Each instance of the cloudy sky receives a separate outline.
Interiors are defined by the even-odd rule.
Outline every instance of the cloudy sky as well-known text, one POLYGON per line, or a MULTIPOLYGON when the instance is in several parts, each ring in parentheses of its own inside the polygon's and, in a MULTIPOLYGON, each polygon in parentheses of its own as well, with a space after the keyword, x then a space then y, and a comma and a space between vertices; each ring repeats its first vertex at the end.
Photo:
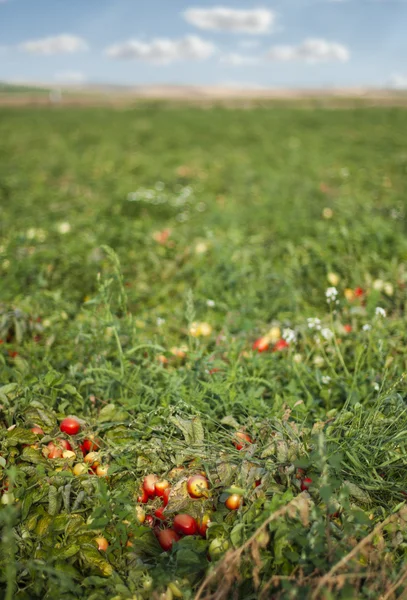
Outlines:
POLYGON ((0 0, 0 81, 22 81, 74 83, 152 84, 156 83, 277 87, 356 86, 361 85, 407 87, 407 0, 265 0, 259 4, 241 0, 116 0, 0 0))

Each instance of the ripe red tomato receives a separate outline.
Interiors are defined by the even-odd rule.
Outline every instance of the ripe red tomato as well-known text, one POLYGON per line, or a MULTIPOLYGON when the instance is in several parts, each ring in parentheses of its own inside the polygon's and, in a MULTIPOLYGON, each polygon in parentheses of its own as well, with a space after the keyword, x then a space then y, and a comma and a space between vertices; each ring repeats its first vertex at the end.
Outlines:
POLYGON ((163 493, 163 505, 164 509, 168 504, 170 495, 170 487, 169 487, 165 489, 163 493))
POLYGON ((234 434, 234 439, 233 443, 237 450, 241 450, 249 444, 252 444, 253 442, 249 435, 241 431, 239 431, 234 434))
POLYGON ((68 417, 64 419, 63 419, 60 425, 60 430, 65 433, 69 435, 75 435, 79 432, 81 428, 80 424, 77 420, 73 418, 68 417))
POLYGON ((256 350, 260 353, 261 353, 268 350, 270 346, 270 343, 267 337, 259 337, 253 344, 251 349, 256 350))
POLYGON ((349 324, 345 324, 344 327, 344 329, 346 333, 350 333, 352 330, 352 326, 349 324))
POLYGON ((149 497, 154 497, 156 492, 155 491, 155 485, 158 480, 157 476, 153 474, 152 474, 145 476, 143 483, 143 488, 149 497))
POLYGON ((141 495, 137 497, 137 502, 142 503, 147 503, 149 498, 149 497, 147 493, 144 488, 143 488, 141 492, 141 495))
POLYGON ((208 495, 209 484, 207 478, 201 475, 196 475, 189 478, 187 482, 187 488, 189 495, 193 498, 200 498, 208 495))
POLYGON ((274 346, 273 348, 273 352, 281 351, 289 347, 289 345, 284 339, 280 339, 274 346))
POLYGON ((157 538, 160 545, 164 551, 169 551, 172 547, 173 543, 179 541, 180 537, 173 529, 165 529, 157 531, 157 538))
POLYGON ((45 434, 41 427, 37 426, 35 426, 31 428, 31 430, 34 434, 39 435, 45 435, 45 434))
POLYGON ((169 482, 166 480, 160 480, 155 483, 155 494, 156 496, 163 497, 165 490, 169 488, 170 486, 169 482))
POLYGON ((302 480, 301 483, 300 487, 301 491, 306 491, 310 487, 312 483, 312 479, 307 477, 302 480))
POLYGON ((364 294, 364 290, 360 287, 356 287, 354 290, 354 295, 357 297, 362 297, 364 294))
POLYGON ((236 510, 242 505, 243 499, 241 495, 237 494, 233 494, 229 496, 225 502, 226 507, 230 510, 236 510))
POLYGON ((63 453, 63 451, 62 447, 60 447, 56 446, 53 442, 48 442, 50 443, 46 446, 49 450, 48 457, 50 459, 61 458, 63 453))
POLYGON ((100 441, 95 439, 94 440, 94 436, 89 436, 89 438, 85 439, 81 445, 81 449, 84 454, 86 454, 92 451, 97 451, 100 447, 100 441))
POLYGON ((61 447, 66 450, 72 450, 72 447, 68 441, 62 438, 58 438, 56 441, 58 446, 62 446, 61 447))
POLYGON ((156 510, 154 514, 155 518, 161 521, 166 521, 166 517, 165 519, 164 512, 165 508, 163 507, 157 509, 156 510))
POLYGON ((152 527, 154 523, 154 517, 153 519, 152 515, 146 515, 144 521, 145 525, 152 527))
POLYGON ((195 535, 198 531, 198 524, 194 518, 187 514, 179 514, 174 517, 173 523, 173 527, 176 532, 183 535, 195 535))

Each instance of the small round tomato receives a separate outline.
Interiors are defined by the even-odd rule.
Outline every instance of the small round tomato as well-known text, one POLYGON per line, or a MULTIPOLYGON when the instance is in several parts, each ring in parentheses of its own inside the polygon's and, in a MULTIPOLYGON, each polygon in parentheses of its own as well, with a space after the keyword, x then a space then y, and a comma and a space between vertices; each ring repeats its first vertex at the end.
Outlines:
POLYGON ((217 560, 228 550, 229 546, 229 542, 226 540, 218 538, 214 538, 211 542, 208 549, 208 554, 209 560, 217 560))
POLYGON ((173 523, 173 527, 175 531, 179 534, 186 535, 195 535, 198 531, 198 524, 194 518, 187 514, 179 514, 174 517, 173 523))
POLYGON ((269 337, 264 336, 259 338, 253 343, 252 348, 253 350, 257 350, 260 354, 261 353, 268 350, 270 346, 270 342, 268 338, 269 337))
POLYGON ((352 326, 350 324, 346 324, 343 326, 346 333, 351 333, 352 331, 352 326))
POLYGON ((96 473, 98 477, 107 477, 108 473, 109 465, 103 465, 105 466, 99 465, 96 469, 96 473))
POLYGON ((163 497, 165 490, 169 488, 170 484, 167 480, 160 480, 155 483, 155 495, 161 497, 163 497))
POLYGON ((92 451, 97 451, 100 447, 100 441, 95 439, 94 435, 90 435, 89 438, 85 439, 81 445, 81 449, 84 454, 86 454, 92 451))
POLYGON ((157 476, 153 474, 152 474, 145 476, 143 483, 143 488, 149 497, 154 497, 156 493, 155 489, 155 485, 158 480, 157 476))
POLYGON ((88 465, 87 465, 83 463, 78 463, 74 465, 73 470, 73 474, 76 476, 80 476, 88 473, 88 465))
POLYGON ((273 352, 276 352, 281 351, 289 347, 289 345, 287 341, 283 339, 281 339, 274 345, 273 350, 273 352))
POLYGON ((45 435, 45 434, 41 427, 37 426, 35 426, 31 428, 31 432, 32 432, 37 435, 45 435))
POLYGON ((200 498, 208 495, 209 484, 207 478, 201 475, 196 475, 189 478, 187 482, 187 488, 189 495, 193 498, 200 498))
POLYGON ((99 551, 106 551, 109 545, 109 544, 106 538, 102 537, 96 537, 94 541, 96 542, 99 551))
POLYGON ((237 450, 241 450, 249 445, 253 443, 253 441, 250 437, 249 435, 242 431, 239 431, 234 434, 234 439, 233 443, 237 450))
POLYGON ((75 419, 70 417, 66 417, 68 418, 63 419, 60 425, 60 430, 65 433, 69 435, 75 435, 79 432, 81 428, 80 423, 75 419))
POLYGON ((226 507, 230 510, 236 510, 242 505, 243 499, 241 495, 237 494, 233 494, 229 496, 225 502, 226 507))
POLYGON ((308 477, 302 480, 300 486, 301 491, 305 491, 309 489, 309 488, 312 484, 312 479, 308 477))
POLYGON ((58 438, 56 441, 58 446, 61 446, 63 449, 68 450, 72 450, 72 447, 70 443, 66 440, 62 438, 58 438))
POLYGON ((206 533, 210 523, 211 522, 209 514, 205 514, 202 518, 202 519, 199 520, 198 525, 199 532, 202 537, 206 537, 206 533))
POLYGON ((64 450, 62 454, 62 458, 70 460, 76 458, 76 453, 71 450, 64 450))
POLYGON ((171 549, 174 542, 180 541, 180 538, 176 531, 172 529, 164 529, 157 532, 157 538, 160 545, 163 550, 167 551, 171 549))
POLYGON ((357 287, 354 289, 354 293, 355 297, 362 297, 364 295, 364 291, 361 287, 357 287))
POLYGON ((100 464, 100 457, 98 453, 96 452, 89 452, 84 458, 84 462, 95 468, 99 466, 100 464))
POLYGON ((62 457, 63 451, 62 447, 56 446, 53 442, 49 442, 47 446, 48 451, 47 455, 49 459, 61 458, 62 457))

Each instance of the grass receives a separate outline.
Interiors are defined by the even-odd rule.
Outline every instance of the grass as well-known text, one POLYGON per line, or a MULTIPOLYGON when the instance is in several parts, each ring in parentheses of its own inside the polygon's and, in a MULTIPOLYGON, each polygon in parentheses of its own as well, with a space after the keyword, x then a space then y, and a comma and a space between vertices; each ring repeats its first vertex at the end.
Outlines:
MULTIPOLYGON (((405 288, 407 279, 405 111, 400 109, 304 110, 286 108, 238 110, 144 103, 133 109, 0 109, 0 378, 1 573, 0 585, 3 598, 126 599, 183 598, 398 598, 405 586, 407 452, 405 288), (136 509, 143 477, 151 472, 170 479, 172 492, 165 514, 169 523, 181 511, 200 519, 208 511, 212 521, 205 537, 185 537, 164 554, 151 527, 141 523, 136 509), (68 414, 81 419, 82 432, 70 440, 77 457, 48 460, 44 447, 59 436, 58 422, 68 414), (79 444, 92 433, 100 442, 99 461, 109 466, 108 477, 74 476, 71 467, 82 460, 79 444), (191 500, 186 490, 187 476, 203 471, 211 485, 208 499, 191 500), (240 451, 234 448, 233 435, 243 428, 254 442, 240 451), (228 511, 224 500, 235 491, 245 498, 240 510, 228 511), (255 340, 268 335, 269 350, 259 353, 251 347, 255 340), (93 539, 101 534, 110 542, 107 552, 99 551, 93 539), (45 431, 40 440, 29 430, 35 423, 45 431), (330 303, 325 291, 333 286, 338 292, 330 303), (289 346, 274 346, 283 335, 289 346)), ((153 499, 144 508, 151 516, 162 501, 153 499)))

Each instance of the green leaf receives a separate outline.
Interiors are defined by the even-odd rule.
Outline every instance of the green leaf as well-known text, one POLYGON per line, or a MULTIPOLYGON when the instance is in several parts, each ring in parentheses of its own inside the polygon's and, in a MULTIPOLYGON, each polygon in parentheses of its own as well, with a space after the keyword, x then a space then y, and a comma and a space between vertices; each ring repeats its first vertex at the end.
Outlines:
POLYGON ((6 437, 6 442, 8 446, 16 446, 19 444, 33 444, 37 441, 37 437, 31 430, 20 427, 15 427, 15 428, 7 432, 6 437))

